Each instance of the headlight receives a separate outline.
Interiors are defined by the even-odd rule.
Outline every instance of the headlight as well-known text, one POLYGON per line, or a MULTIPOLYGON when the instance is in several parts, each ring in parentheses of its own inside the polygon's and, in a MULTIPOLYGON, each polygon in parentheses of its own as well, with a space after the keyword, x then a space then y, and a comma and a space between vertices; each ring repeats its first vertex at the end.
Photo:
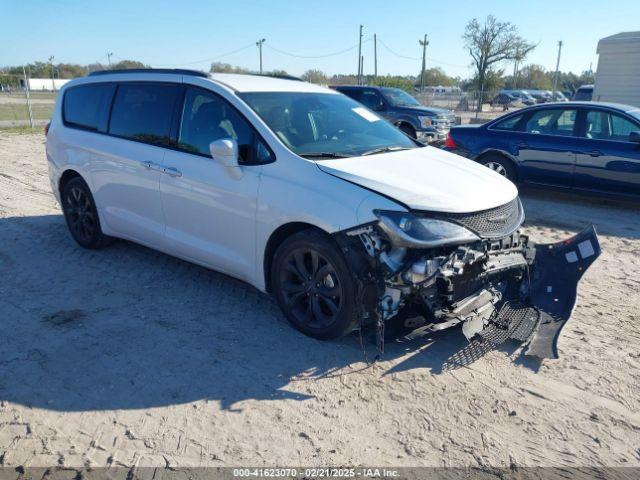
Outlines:
POLYGON ((410 213, 393 211, 377 211, 373 212, 379 220, 379 226, 388 236, 392 244, 398 247, 421 248, 428 248, 468 243, 480 240, 474 233, 459 225, 439 219, 421 218, 410 213))
POLYGON ((432 124, 432 118, 427 116, 418 116, 418 119, 422 128, 426 128, 431 126, 432 124))

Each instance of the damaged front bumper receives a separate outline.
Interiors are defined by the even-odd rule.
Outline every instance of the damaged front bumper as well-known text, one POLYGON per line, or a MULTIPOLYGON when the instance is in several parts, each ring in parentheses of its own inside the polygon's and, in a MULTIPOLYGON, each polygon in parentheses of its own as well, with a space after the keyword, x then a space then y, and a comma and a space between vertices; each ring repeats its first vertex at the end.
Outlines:
POLYGON ((361 306, 361 324, 375 326, 379 351, 384 351, 384 332, 392 323, 405 331, 419 329, 436 332, 462 323, 462 332, 472 342, 486 342, 490 345, 496 345, 510 339, 522 342, 525 346, 524 354, 544 358, 558 358, 557 343, 561 330, 569 319, 575 305, 578 281, 601 252, 594 226, 590 227, 570 239, 554 244, 534 244, 517 230, 523 220, 522 208, 518 200, 511 203, 511 209, 495 209, 491 218, 506 218, 508 229, 501 232, 492 225, 468 218, 446 219, 467 228, 477 236, 460 240, 461 244, 439 241, 432 245, 425 241, 413 248, 403 236, 395 234, 383 221, 340 233, 336 238, 343 247, 354 272, 359 288, 359 302, 361 306), (483 235, 481 228, 494 228, 490 235, 483 235), (508 235, 496 238, 506 231, 508 235))

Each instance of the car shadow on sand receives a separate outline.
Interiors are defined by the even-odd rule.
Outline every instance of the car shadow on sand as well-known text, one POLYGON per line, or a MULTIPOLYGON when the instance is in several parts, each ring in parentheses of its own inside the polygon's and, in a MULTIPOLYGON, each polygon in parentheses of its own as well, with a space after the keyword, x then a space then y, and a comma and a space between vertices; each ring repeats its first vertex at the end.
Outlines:
MULTIPOLYGON (((355 333, 337 341, 323 342, 308 338, 290 327, 269 295, 262 294, 243 282, 122 240, 101 251, 88 251, 75 246, 60 215, 0 218, 0 313, 2 332, 0 339, 0 400, 60 411, 136 409, 187 403, 203 399, 218 401, 226 409, 236 409, 243 400, 309 399, 311 395, 297 391, 295 380, 313 379, 348 374, 366 368, 365 359, 372 361, 377 353, 369 332, 355 333)), ((455 357, 468 343, 458 329, 389 340, 381 365, 394 365, 386 374, 417 368, 439 374, 479 359, 455 357)))

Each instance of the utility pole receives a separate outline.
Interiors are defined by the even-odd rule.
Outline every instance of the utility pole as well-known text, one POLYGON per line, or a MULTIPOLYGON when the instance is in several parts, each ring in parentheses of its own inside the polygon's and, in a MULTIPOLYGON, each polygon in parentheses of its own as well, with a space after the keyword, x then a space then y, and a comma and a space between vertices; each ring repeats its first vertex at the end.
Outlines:
POLYGON ((359 25, 359 34, 358 55, 358 67, 357 80, 357 84, 360 85, 362 84, 361 80, 362 72, 361 67, 362 69, 362 45, 363 29, 363 25, 359 25))
POLYGON ((56 89, 55 90, 54 72, 54 68, 53 64, 54 56, 50 56, 49 59, 49 61, 51 65, 51 74, 52 86, 52 90, 55 91, 56 89))
POLYGON ((557 84, 559 73, 559 67, 561 54, 562 44, 563 46, 563 41, 558 41, 558 51, 556 67, 553 86, 553 92, 552 94, 555 98, 555 94, 557 89, 557 84))
POLYGON ((263 75, 263 64, 262 49, 263 43, 267 40, 263 38, 256 42, 256 44, 259 49, 259 73, 263 75))
POLYGON ((108 60, 109 69, 111 69, 111 57, 113 54, 113 52, 107 52, 107 56, 108 60))
POLYGON ((419 44, 422 45, 423 49, 422 58, 421 81, 421 93, 425 92, 424 91, 425 76, 426 60, 426 48, 429 43, 427 39, 427 35, 425 33, 424 38, 424 40, 419 40, 419 44))
POLYGON ((22 67, 23 71, 23 74, 25 86, 25 93, 27 102, 29 117, 30 127, 32 128, 34 127, 33 120, 33 115, 31 103, 30 98, 30 90, 28 81, 26 73, 24 66, 22 67))
POLYGON ((513 87, 515 90, 517 79, 516 80, 517 75, 517 71, 518 63, 517 58, 514 62, 513 79, 513 87))
POLYGON ((374 32, 374 78, 377 78, 377 36, 374 32))
POLYGON ((364 85, 365 81, 364 83, 364 56, 361 56, 360 62, 360 66, 361 78, 360 85, 364 85))

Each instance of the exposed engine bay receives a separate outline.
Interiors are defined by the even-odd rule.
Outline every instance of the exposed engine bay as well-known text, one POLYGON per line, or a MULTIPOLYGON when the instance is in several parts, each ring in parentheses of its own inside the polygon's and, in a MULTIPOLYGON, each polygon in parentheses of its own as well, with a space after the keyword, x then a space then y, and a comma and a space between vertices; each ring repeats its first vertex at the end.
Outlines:
MULTIPOLYGON (((514 211, 490 216, 487 225, 494 230, 489 234, 481 228, 467 229, 472 234, 449 233, 444 241, 428 242, 414 242, 398 237, 398 232, 415 230, 415 226, 407 226, 406 222, 415 222, 415 216, 410 215, 396 219, 395 228, 391 228, 383 213, 379 222, 342 232, 340 241, 356 272, 361 288, 362 324, 375 326, 377 348, 383 353, 385 330, 391 323, 406 330, 417 329, 436 331, 462 324, 462 331, 467 339, 496 338, 513 338, 529 345, 526 354, 557 359, 557 339, 573 308, 578 280, 600 251, 595 231, 592 226, 575 237, 559 244, 536 245, 518 230, 524 219, 518 199, 510 204, 514 211), (546 330, 548 336, 543 345, 535 346, 532 342, 536 334, 546 330), (493 217, 504 223, 502 232, 490 223, 493 217), (440 243, 433 246, 422 247, 410 243, 440 243), (552 329, 542 326, 550 322, 554 324, 552 329), (502 333, 487 335, 497 329, 502 333), (497 237, 506 231, 507 235, 497 237)), ((429 216, 427 226, 440 221, 429 216)), ((464 221, 458 221, 456 229, 466 225, 464 221)))

